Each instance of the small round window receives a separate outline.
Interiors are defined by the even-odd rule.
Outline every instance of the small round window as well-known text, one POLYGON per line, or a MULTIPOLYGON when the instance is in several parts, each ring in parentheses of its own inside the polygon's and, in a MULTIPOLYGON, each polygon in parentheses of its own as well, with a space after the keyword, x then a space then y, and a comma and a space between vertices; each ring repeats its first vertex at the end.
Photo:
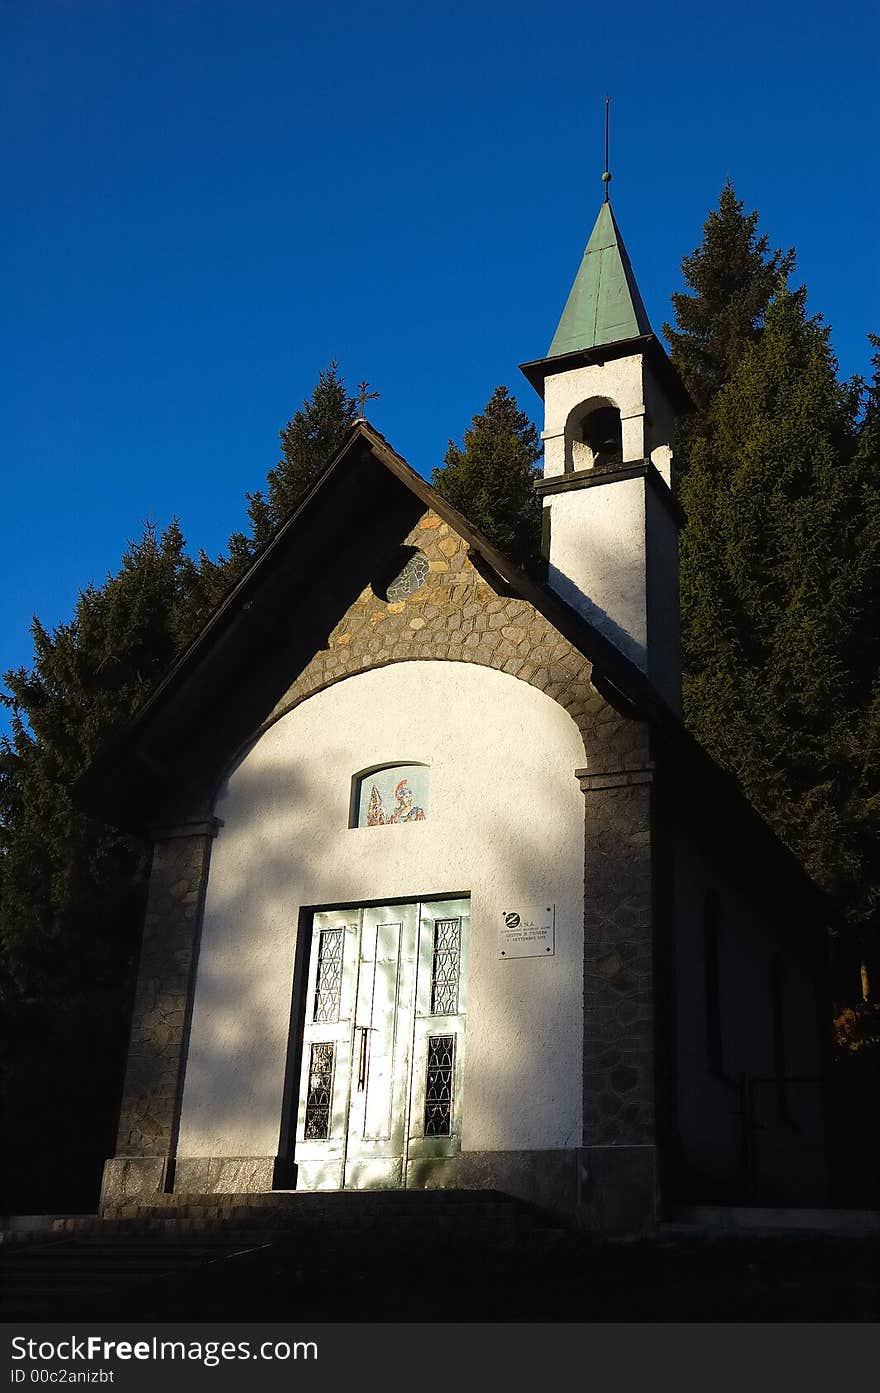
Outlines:
POLYGON ((385 602, 402 601, 420 589, 428 578, 430 567, 427 557, 415 546, 400 546, 392 555, 382 573, 373 578, 371 583, 374 594, 385 602))
POLYGON ((389 601, 399 601, 416 592, 425 582, 429 573, 429 564, 426 556, 417 550, 405 563, 400 571, 388 585, 386 591, 389 601))

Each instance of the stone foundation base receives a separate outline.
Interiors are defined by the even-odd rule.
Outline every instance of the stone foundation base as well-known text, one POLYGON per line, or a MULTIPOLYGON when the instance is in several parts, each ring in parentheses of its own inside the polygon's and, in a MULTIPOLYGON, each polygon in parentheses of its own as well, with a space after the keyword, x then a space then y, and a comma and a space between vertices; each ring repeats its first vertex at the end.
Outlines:
POLYGON ((151 1199, 165 1191, 167 1162, 165 1157, 118 1157, 107 1160, 104 1167, 99 1212, 104 1213, 107 1208, 125 1203, 149 1203, 151 1199))
POLYGON ((174 1166, 173 1193, 210 1194, 246 1194, 273 1190, 274 1157, 213 1157, 209 1158, 179 1158, 174 1166))
MULTIPOLYGON (((491 1189, 515 1196, 589 1230, 607 1233, 638 1233, 650 1230, 657 1223, 658 1207, 655 1146, 620 1146, 538 1151, 464 1152, 453 1157, 409 1162, 407 1169, 407 1189, 491 1189)), ((176 1195, 242 1195, 273 1192, 273 1177, 286 1172, 273 1157, 203 1158, 178 1158, 170 1186, 163 1157, 111 1158, 105 1166, 101 1211, 132 1202, 143 1205, 170 1189, 176 1195)))
POLYGON ((570 1220, 575 1216, 577 1205, 578 1152, 574 1150, 482 1152, 463 1152, 453 1157, 411 1161, 407 1167, 407 1189, 491 1189, 512 1195, 570 1220))
POLYGON ((657 1148, 653 1144, 635 1145, 586 1146, 580 1150, 578 1221, 583 1228, 598 1232, 614 1234, 635 1234, 649 1231, 655 1227, 659 1219, 660 1201, 657 1172, 657 1148))

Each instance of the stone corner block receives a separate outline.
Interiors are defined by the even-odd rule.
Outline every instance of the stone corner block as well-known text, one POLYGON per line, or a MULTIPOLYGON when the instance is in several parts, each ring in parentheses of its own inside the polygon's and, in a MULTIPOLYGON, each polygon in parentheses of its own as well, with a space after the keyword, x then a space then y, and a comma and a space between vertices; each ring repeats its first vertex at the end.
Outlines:
POLYGON ((113 1157, 105 1162, 99 1209, 101 1213, 120 1205, 148 1201, 163 1193, 166 1179, 166 1161, 164 1157, 113 1157))
POLYGON ((591 1231, 614 1235, 638 1235, 656 1230, 660 1215, 656 1146, 652 1144, 638 1145, 611 1145, 587 1146, 581 1149, 579 1159, 578 1204, 577 1218, 579 1227, 591 1231))

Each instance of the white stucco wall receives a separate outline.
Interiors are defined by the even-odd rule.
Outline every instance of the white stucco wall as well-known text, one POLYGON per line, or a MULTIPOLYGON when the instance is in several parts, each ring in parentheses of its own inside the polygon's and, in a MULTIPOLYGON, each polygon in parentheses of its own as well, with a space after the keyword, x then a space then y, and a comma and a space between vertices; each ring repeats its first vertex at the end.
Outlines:
POLYGON ((546 478, 559 477, 568 469, 585 467, 577 458, 566 459, 565 431, 572 412, 591 399, 608 401, 620 410, 622 431, 622 458, 624 462, 650 458, 670 487, 675 425, 671 403, 641 353, 582 366, 547 376, 545 383, 544 454, 544 474, 546 478))
POLYGON ((681 711, 681 652, 679 574, 679 526, 655 488, 647 484, 645 495, 646 593, 648 648, 648 674, 654 684, 674 712, 681 711))
POLYGON ((545 379, 544 472, 546 478, 559 476, 565 472, 565 427, 572 409, 593 398, 603 398, 614 404, 621 413, 624 461, 642 459, 646 455, 644 388, 644 360, 641 354, 586 365, 561 373, 551 374, 545 379))
POLYGON ((555 494, 546 501, 551 509, 549 570, 548 583, 554 590, 643 670, 647 670, 646 527, 645 478, 618 479, 589 489, 581 488, 555 494))
POLYGON ((353 676, 310 698, 269 729, 230 775, 214 810, 224 824, 214 844, 202 934, 178 1148, 179 1156, 272 1156, 277 1151, 299 907, 469 891, 472 903, 469 1005, 462 1111, 464 1151, 569 1148, 581 1144, 582 1109, 584 800, 573 771, 584 763, 583 740, 564 709, 531 686, 491 669, 463 663, 412 661, 353 676), (366 768, 390 761, 427 763, 432 768, 428 819, 410 825, 349 829, 351 777, 366 768), (556 954, 552 958, 498 959, 497 914, 514 902, 556 904, 556 954))
MULTIPOLYGON (((645 479, 607 479, 601 486, 553 493, 543 499, 550 516, 549 582, 552 588, 647 674, 674 710, 680 708, 680 643, 678 619, 678 554, 676 525, 654 495, 647 496, 645 479)), ((547 376, 545 386, 544 475, 550 480, 584 467, 582 456, 591 452, 583 446, 579 457, 571 438, 573 421, 580 421, 585 403, 608 402, 621 412, 623 464, 650 458, 668 485, 671 481, 674 420, 671 405, 642 353, 591 363, 547 376)))

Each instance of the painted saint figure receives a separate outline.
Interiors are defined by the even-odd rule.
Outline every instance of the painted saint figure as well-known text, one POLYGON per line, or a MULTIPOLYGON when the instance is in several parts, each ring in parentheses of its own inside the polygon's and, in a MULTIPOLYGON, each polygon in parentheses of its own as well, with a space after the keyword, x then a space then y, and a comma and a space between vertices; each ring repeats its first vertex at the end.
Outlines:
POLYGON ((395 795, 397 802, 394 811, 387 819, 388 823, 401 823, 425 820, 425 814, 422 808, 414 804, 413 794, 407 779, 403 779, 395 786, 395 795))
POLYGON ((395 786, 394 793, 396 804, 392 812, 386 815, 382 797, 377 786, 373 784, 370 795, 366 826, 377 826, 395 824, 425 820, 425 813, 422 807, 415 805, 413 794, 407 779, 403 779, 395 786))

